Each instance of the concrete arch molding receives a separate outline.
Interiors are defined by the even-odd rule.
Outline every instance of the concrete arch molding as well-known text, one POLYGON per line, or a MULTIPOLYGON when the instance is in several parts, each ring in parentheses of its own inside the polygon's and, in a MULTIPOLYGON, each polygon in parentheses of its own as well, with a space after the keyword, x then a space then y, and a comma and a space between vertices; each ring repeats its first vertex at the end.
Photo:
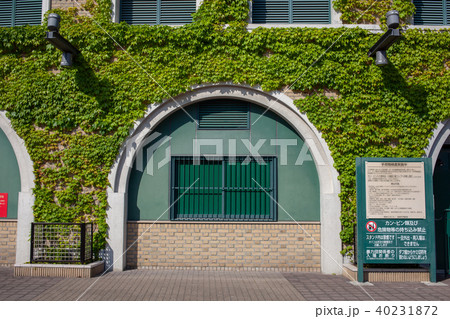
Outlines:
POLYGON ((450 119, 445 120, 445 121, 438 123, 437 128, 433 131, 433 135, 429 142, 429 146, 425 149, 426 157, 432 158, 433 171, 440 152, 444 144, 448 143, 450 135, 450 119))

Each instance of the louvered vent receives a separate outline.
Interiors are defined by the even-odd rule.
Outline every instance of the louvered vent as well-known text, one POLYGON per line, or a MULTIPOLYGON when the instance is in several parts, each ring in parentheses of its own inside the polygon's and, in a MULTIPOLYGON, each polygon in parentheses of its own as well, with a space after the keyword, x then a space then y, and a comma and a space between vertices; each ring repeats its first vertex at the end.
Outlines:
POLYGON ((252 23, 289 23, 289 0, 253 0, 252 11, 252 23))
POLYGON ((428 0, 413 0, 414 4, 416 7, 416 12, 414 16, 414 25, 445 25, 449 23, 449 8, 450 4, 448 0, 436 0, 432 1, 428 0))
POLYGON ((8 27, 26 25, 41 25, 42 5, 42 0, 0 0, 0 26, 4 27, 8 27))
POLYGON ((199 104, 199 108, 198 129, 249 129, 249 109, 248 104, 231 100, 216 100, 213 102, 204 102, 199 104))
POLYGON ((12 0, 6 0, 4 1, 0 1, 0 26, 5 27, 13 26, 12 25, 12 0))
POLYGON ((253 0, 252 9, 252 23, 292 23, 319 24, 330 24, 330 0, 324 0, 308 1, 306 0, 253 0))
POLYGON ((450 1, 447 0, 446 4, 445 2, 446 10, 445 21, 445 25, 449 25, 450 23, 450 1))
POLYGON ((160 23, 163 24, 174 25, 183 24, 187 24, 192 22, 192 13, 194 13, 196 9, 196 1, 187 0, 183 1, 179 0, 161 0, 161 4, 160 23))
POLYGON ((30 24, 29 25, 41 25, 42 4, 42 0, 16 0, 15 24, 17 26, 30 24))
POLYGON ((152 25, 157 24, 166 24, 170 25, 187 24, 192 22, 192 13, 194 13, 196 9, 196 0, 121 0, 121 21, 125 21, 130 24, 148 24, 152 25))
POLYGON ((315 1, 293 0, 292 9, 292 23, 318 24, 330 24, 330 5, 329 0, 315 1))
POLYGON ((123 0, 120 2, 121 6, 121 21, 125 21, 129 24, 157 24, 157 0, 123 0))

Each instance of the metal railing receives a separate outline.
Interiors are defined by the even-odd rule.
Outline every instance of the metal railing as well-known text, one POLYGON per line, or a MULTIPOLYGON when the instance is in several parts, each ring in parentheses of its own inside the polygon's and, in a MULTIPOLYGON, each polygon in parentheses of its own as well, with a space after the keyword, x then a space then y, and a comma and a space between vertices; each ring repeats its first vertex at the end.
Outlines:
POLYGON ((79 263, 84 264, 93 260, 93 223, 32 223, 31 232, 31 240, 30 263, 79 263))

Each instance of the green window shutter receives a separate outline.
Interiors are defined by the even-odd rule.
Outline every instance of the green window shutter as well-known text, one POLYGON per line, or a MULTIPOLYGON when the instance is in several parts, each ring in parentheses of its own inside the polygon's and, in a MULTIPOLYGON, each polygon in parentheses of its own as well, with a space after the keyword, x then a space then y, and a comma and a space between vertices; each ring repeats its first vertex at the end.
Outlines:
POLYGON ((448 19, 449 13, 448 8, 449 4, 447 0, 413 0, 414 4, 416 7, 416 12, 414 15, 414 25, 445 25, 449 23, 448 19))
POLYGON ((196 8, 196 0, 122 0, 120 10, 120 21, 125 21, 130 24, 148 24, 152 25, 159 24, 166 24, 173 25, 192 23, 192 18, 191 14, 195 12, 196 8))
POLYGON ((445 4, 445 10, 446 8, 445 12, 446 11, 444 24, 446 25, 450 25, 450 1, 447 1, 443 4, 445 4))
POLYGON ((318 24, 329 24, 331 19, 330 18, 330 1, 328 0, 313 1, 297 0, 293 0, 292 7, 292 23, 318 24))
POLYGON ((3 1, 0 1, 0 26, 3 27, 8 27, 12 26, 12 22, 13 14, 12 16, 13 11, 12 9, 13 5, 12 4, 13 0, 7 0, 3 1))
POLYGON ((249 129, 249 105, 244 102, 233 100, 214 100, 213 102, 207 101, 199 103, 198 129, 213 129, 217 130, 230 129, 249 129))
POLYGON ((2 0, 0 3, 0 26, 7 27, 26 25, 41 25, 42 5, 42 0, 2 0))
POLYGON ((15 21, 15 26, 24 25, 41 25, 42 5, 42 0, 16 0, 15 21))
POLYGON ((129 24, 157 24, 157 0, 121 0, 120 5, 120 20, 125 21, 129 24))
POLYGON ((272 221, 276 220, 276 157, 263 157, 261 163, 252 158, 241 157, 231 158, 206 158, 180 157, 172 157, 171 182, 171 220, 207 220, 272 221))
POLYGON ((317 0, 313 1, 301 0, 253 0, 252 9, 252 23, 292 23, 319 24, 330 24, 330 0, 317 0))
POLYGON ((252 23, 289 23, 289 14, 290 0, 253 0, 252 9, 252 23))
POLYGON ((177 25, 187 24, 192 22, 192 15, 196 10, 196 1, 188 0, 161 0, 161 5, 160 20, 160 24, 177 25))

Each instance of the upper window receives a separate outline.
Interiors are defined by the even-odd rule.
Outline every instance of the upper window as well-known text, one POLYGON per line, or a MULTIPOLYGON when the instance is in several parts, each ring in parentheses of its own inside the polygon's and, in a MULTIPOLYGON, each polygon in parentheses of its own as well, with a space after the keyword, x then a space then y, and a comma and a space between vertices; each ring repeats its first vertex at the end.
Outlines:
POLYGON ((416 12, 414 16, 414 25, 446 25, 450 24, 450 0, 413 0, 414 4, 416 7, 416 12))
POLYGON ((42 7, 42 0, 0 0, 0 26, 4 27, 8 27, 24 25, 41 25, 42 7))
POLYGON ((281 23, 292 24, 296 23, 301 24, 329 24, 331 19, 330 16, 330 0, 317 0, 313 1, 301 0, 253 0, 252 9, 252 23, 281 23))
POLYGON ((120 10, 120 21, 125 21, 130 24, 149 24, 153 25, 157 24, 176 25, 188 24, 192 22, 192 15, 196 10, 196 0, 122 0, 120 10))

